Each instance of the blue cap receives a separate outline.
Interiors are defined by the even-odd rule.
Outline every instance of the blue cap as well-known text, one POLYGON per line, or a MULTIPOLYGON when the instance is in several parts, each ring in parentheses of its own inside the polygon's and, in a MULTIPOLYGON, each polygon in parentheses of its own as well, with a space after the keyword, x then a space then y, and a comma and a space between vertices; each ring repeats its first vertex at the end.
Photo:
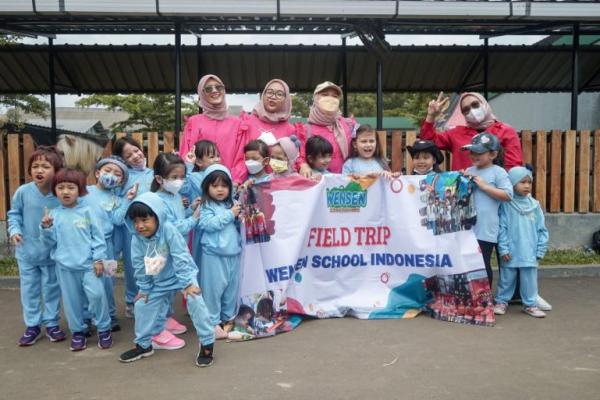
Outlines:
POLYGON ((488 132, 483 132, 473 137, 470 144, 461 147, 461 150, 467 150, 478 154, 485 153, 491 151, 498 151, 500 148, 500 144, 496 136, 488 132))

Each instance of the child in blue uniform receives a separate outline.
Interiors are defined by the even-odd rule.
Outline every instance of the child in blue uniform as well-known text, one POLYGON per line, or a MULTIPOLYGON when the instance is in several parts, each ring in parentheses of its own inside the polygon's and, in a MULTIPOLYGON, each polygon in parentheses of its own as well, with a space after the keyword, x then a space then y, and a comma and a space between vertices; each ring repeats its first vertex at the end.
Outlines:
POLYGON ((247 187, 252 184, 256 184, 269 181, 271 176, 266 169, 270 162, 269 147, 262 140, 254 140, 246 144, 244 148, 245 164, 249 174, 248 178, 243 187, 247 187))
POLYGON ((418 140, 411 146, 405 146, 411 156, 413 163, 413 170, 408 172, 413 175, 427 175, 441 172, 439 165, 443 163, 444 157, 440 149, 436 146, 434 142, 426 140, 418 140))
MULTIPOLYGON (((117 156, 109 156, 98 161, 95 169, 96 185, 87 186, 87 195, 82 198, 82 203, 89 206, 92 211, 97 222, 101 225, 107 247, 106 260, 111 262, 116 259, 113 243, 113 234, 115 227, 123 225, 126 211, 131 199, 136 196, 136 186, 133 186, 125 196, 121 196, 121 189, 128 180, 128 169, 123 159, 117 156)), ((119 331, 120 327, 117 317, 114 295, 114 277, 104 274, 102 278, 108 303, 111 320, 112 332, 119 331)))
POLYGON ((473 166, 466 169, 465 175, 472 176, 476 187, 473 195, 477 216, 477 221, 473 229, 481 249, 490 287, 492 287, 493 274, 491 267, 491 254, 497 246, 499 226, 499 220, 498 215, 500 204, 511 200, 513 195, 513 189, 506 171, 498 164, 500 159, 501 147, 497 137, 490 133, 484 132, 473 137, 471 144, 463 146, 463 150, 470 150, 470 156, 473 166))
POLYGON ((316 135, 307 139, 305 145, 306 162, 311 168, 313 173, 323 175, 330 174, 328 168, 332 158, 333 152, 333 147, 329 141, 320 136, 316 135))
POLYGON ((500 222, 498 241, 498 248, 502 261, 500 265, 500 274, 494 310, 495 314, 502 315, 506 313, 508 302, 515 292, 517 270, 519 274, 519 288, 524 312, 533 317, 541 318, 547 316, 538 306, 538 296, 537 275, 538 261, 546 254, 548 239, 548 233, 545 223, 544 216, 538 201, 531 196, 533 177, 531 171, 523 167, 513 167, 508 174, 510 180, 514 187, 514 195, 512 200, 501 205, 499 214, 500 222))
POLYGON ((211 365, 213 361, 214 330, 209 318, 201 291, 196 280, 197 268, 187 249, 185 241, 178 231, 166 218, 166 208, 164 202, 155 193, 147 193, 138 197, 130 206, 127 213, 127 220, 135 232, 132 242, 132 254, 136 280, 140 290, 135 299, 135 348, 120 355, 120 362, 132 362, 154 354, 151 338, 160 333, 164 326, 172 292, 180 289, 186 299, 186 305, 200 341, 200 349, 197 355, 196 364, 202 367, 211 365))
POLYGON ((212 326, 214 326, 217 339, 227 338, 226 330, 236 316, 240 269, 241 238, 236 221, 241 211, 240 205, 233 202, 233 193, 231 175, 227 168, 218 163, 207 168, 205 177, 202 183, 202 189, 204 194, 199 225, 203 232, 201 239, 201 261, 202 269, 200 286, 203 291, 212 326), (221 322, 228 325, 225 330, 219 325, 221 322))
MULTIPOLYGON (((198 223, 200 209, 196 205, 196 212, 192 213, 191 207, 184 207, 183 199, 179 192, 184 182, 186 167, 183 160, 175 154, 169 153, 160 153, 154 161, 154 180, 151 186, 151 191, 156 193, 164 202, 167 221, 173 225, 185 240, 190 232, 198 223)), ((152 338, 152 346, 157 349, 176 350, 185 346, 185 341, 173 335, 186 333, 187 328, 173 317, 174 313, 172 306, 176 291, 173 291, 167 319, 165 325, 165 329, 158 335, 152 338)))
POLYGON ((53 191, 62 205, 49 212, 46 210, 41 221, 41 238, 43 243, 51 248, 51 255, 56 264, 56 271, 65 307, 65 313, 72 336, 70 350, 75 351, 84 350, 86 346, 86 337, 84 332, 90 328, 84 321, 84 297, 87 299, 90 311, 95 317, 98 334, 98 345, 102 350, 112 347, 111 323, 107 301, 102 281, 103 267, 102 260, 106 259, 106 245, 101 227, 97 222, 91 209, 79 201, 79 197, 86 194, 85 175, 80 171, 63 167, 55 176, 53 182, 53 191))
MULTIPOLYGON (((136 140, 130 137, 126 136, 115 141, 112 149, 112 153, 124 159, 128 167, 129 177, 122 189, 122 194, 128 192, 131 188, 135 186, 139 195, 150 190, 151 184, 154 178, 154 174, 152 169, 147 167, 147 162, 141 146, 136 140)), ((133 300, 138 291, 133 274, 133 268, 131 262, 131 234, 125 226, 115 227, 113 237, 114 251, 117 258, 122 252, 124 265, 125 291, 125 316, 129 318, 133 318, 133 300)))
POLYGON ((380 144, 375 130, 369 124, 361 125, 356 131, 356 135, 352 140, 353 153, 351 158, 347 159, 343 164, 342 173, 350 175, 363 175, 392 177, 399 174, 392 174, 387 164, 380 156, 380 144))
POLYGON ((14 194, 8 214, 8 231, 11 242, 16 246, 16 257, 19 270, 21 303, 26 330, 18 342, 20 346, 34 345, 41 335, 41 325, 45 325, 47 338, 53 342, 63 341, 66 336, 59 326, 60 312, 60 290, 56 275, 55 263, 50 259, 50 250, 39 245, 39 224, 45 209, 53 209, 60 204, 52 192, 52 182, 55 174, 64 164, 57 150, 52 147, 40 146, 32 153, 27 169, 33 181, 20 186, 14 194))

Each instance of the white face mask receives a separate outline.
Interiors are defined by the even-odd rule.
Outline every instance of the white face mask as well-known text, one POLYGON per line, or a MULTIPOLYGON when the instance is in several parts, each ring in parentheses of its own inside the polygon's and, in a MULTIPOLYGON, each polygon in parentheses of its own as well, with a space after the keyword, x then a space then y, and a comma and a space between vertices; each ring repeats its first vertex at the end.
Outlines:
POLYGON ((145 271, 146 275, 158 275, 162 271, 166 264, 167 259, 162 255, 157 252, 156 248, 155 246, 150 254, 155 254, 152 256, 148 256, 148 251, 150 247, 147 248, 146 254, 144 258, 145 271))
POLYGON ((339 107, 340 101, 339 99, 332 96, 322 96, 318 101, 319 108, 323 111, 327 113, 334 113, 339 111, 339 107))
POLYGON ((479 108, 472 108, 469 112, 465 117, 466 121, 472 124, 478 124, 482 122, 485 118, 485 111, 481 105, 479 108))
POLYGON ((268 146, 272 146, 276 144, 277 140, 273 133, 270 131, 265 131, 261 133, 261 135, 256 139, 263 141, 268 146))
POLYGON ((258 173, 263 170, 263 166, 261 162, 254 160, 247 160, 246 159, 245 164, 250 174, 254 175, 258 173))
POLYGON ((164 190, 173 194, 177 194, 185 182, 181 179, 165 180, 163 179, 162 187, 164 190))

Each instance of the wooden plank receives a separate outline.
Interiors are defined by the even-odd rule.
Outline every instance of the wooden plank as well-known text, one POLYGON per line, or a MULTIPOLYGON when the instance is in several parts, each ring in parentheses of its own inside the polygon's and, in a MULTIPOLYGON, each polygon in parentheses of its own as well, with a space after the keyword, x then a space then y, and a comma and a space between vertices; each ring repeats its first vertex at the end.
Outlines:
POLYGON ((147 150, 148 165, 154 165, 154 162, 159 152, 158 133, 159 132, 149 132, 148 135, 148 152, 147 150))
POLYGON ((29 162, 31 155, 34 151, 34 142, 32 136, 29 134, 23 134, 23 169, 25 177, 25 182, 31 182, 32 178, 28 170, 29 162))
POLYGON ((563 197, 563 212, 568 213, 574 212, 575 208, 575 175, 576 153, 576 138, 577 132, 573 130, 568 130, 565 134, 563 155, 562 153, 563 161, 563 171, 562 175, 563 179, 563 187, 562 191, 563 197))
MULTIPOLYGON (((417 136, 415 131, 407 131, 406 134, 406 139, 405 146, 412 146, 416 140, 417 136)), ((413 162, 412 157, 408 154, 408 150, 407 149, 406 164, 406 174, 412 174, 413 170, 413 162)))
POLYGON ((551 133, 551 159, 552 161, 550 167, 550 185, 549 189, 550 195, 550 205, 549 212, 560 212, 561 200, 561 165, 562 160, 561 156, 562 148, 562 132, 558 130, 553 130, 551 133))
POLYGON ((589 193, 590 185, 590 130, 584 130, 579 133, 578 164, 578 179, 577 186, 578 204, 577 211, 581 213, 586 213, 589 211, 590 199, 590 191, 589 193))
POLYGON ((10 133, 7 135, 8 165, 9 187, 9 198, 11 199, 21 183, 20 168, 20 159, 19 138, 19 134, 10 133))
POLYGON ((6 221, 7 209, 9 205, 9 201, 7 197, 5 180, 6 174, 5 161, 6 163, 6 154, 4 142, 4 135, 0 134, 0 221, 6 221))
POLYGON ((171 153, 174 149, 174 139, 175 137, 174 132, 164 132, 163 135, 163 152, 167 153, 171 153))
POLYGON ((593 195, 592 212, 600 212, 600 128, 594 132, 593 155, 594 153, 593 170, 593 195))
POLYGON ((378 141, 379 142, 380 150, 379 155, 381 159, 387 162, 389 160, 387 156, 387 131, 383 130, 384 131, 378 131, 376 132, 378 141))
POLYGON ((144 145, 144 136, 142 132, 135 132, 132 134, 132 138, 139 143, 139 144, 143 150, 144 153, 147 157, 147 151, 144 145))
POLYGON ((121 138, 126 136, 126 133, 124 132, 118 132, 114 135, 116 136, 116 140, 115 141, 121 138))
POLYGON ((398 172, 402 171, 403 166, 404 156, 402 145, 402 139, 403 133, 400 131, 393 131, 391 134, 391 168, 393 172, 398 172))
POLYGON ((533 149, 532 132, 529 130, 523 130, 521 136, 522 148, 522 152, 523 162, 527 164, 533 164, 533 149))
POLYGON ((111 155, 112 153, 112 147, 114 142, 111 140, 109 140, 106 144, 103 150, 102 154, 102 158, 105 158, 111 155))
POLYGON ((546 181, 547 175, 547 132, 540 130, 536 132, 536 147, 534 165, 535 176, 534 183, 535 188, 534 197, 538 200, 543 211, 546 211, 547 199, 546 181))

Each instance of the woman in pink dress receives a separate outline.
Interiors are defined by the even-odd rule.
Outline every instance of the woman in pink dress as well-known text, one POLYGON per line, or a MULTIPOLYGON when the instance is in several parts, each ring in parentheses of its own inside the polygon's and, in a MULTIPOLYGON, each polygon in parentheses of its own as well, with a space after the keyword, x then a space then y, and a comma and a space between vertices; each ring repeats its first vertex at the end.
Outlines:
MULTIPOLYGON (((273 79, 267 83, 261 95, 259 102, 255 105, 251 114, 241 113, 240 118, 242 121, 243 129, 246 128, 246 137, 240 150, 243 150, 244 145, 253 140, 260 139, 269 146, 274 145, 279 138, 295 136, 304 144, 304 125, 301 123, 292 124, 288 121, 291 115, 292 104, 289 87, 283 80, 277 79, 273 79)), ((303 157, 298 157, 294 167, 297 172, 304 161, 303 157)))
POLYGON ((242 183, 246 173, 243 154, 239 145, 243 148, 242 140, 246 134, 239 118, 227 115, 227 107, 225 86, 219 77, 215 75, 205 75, 200 79, 197 90, 199 97, 199 104, 203 112, 187 119, 184 129, 184 134, 180 144, 179 153, 184 158, 198 140, 209 140, 215 143, 220 153, 221 163, 231 170, 233 178, 236 183, 242 183))
MULTIPOLYGON (((327 81, 316 86, 313 96, 313 103, 311 106, 308 121, 306 128, 304 141, 313 136, 318 135, 330 142, 333 147, 333 152, 331 161, 328 168, 331 173, 341 173, 344 161, 352 155, 351 146, 351 139, 356 130, 357 124, 353 118, 344 118, 341 113, 339 107, 342 91, 340 87, 331 82, 327 81)), ((311 176, 312 170, 308 164, 303 163, 300 168, 300 173, 307 177, 311 176)), ((302 146, 301 156, 305 159, 304 146, 302 146)))

